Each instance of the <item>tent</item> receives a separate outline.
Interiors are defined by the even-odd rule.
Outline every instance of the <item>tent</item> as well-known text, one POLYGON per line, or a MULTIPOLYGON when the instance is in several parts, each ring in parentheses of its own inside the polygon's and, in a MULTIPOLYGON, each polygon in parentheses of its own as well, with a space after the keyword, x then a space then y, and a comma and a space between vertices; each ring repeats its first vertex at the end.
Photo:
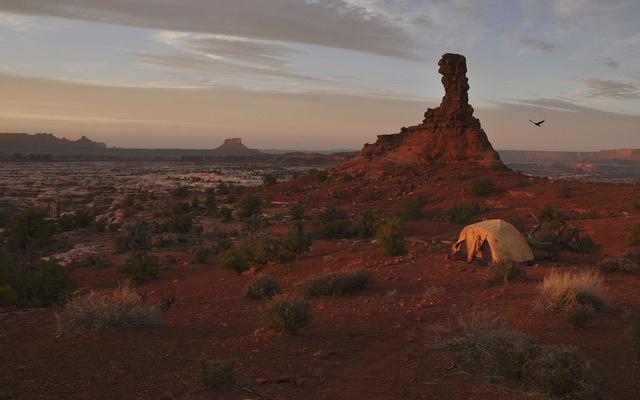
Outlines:
POLYGON ((458 240, 452 247, 452 256, 466 256, 468 262, 478 259, 488 263, 517 262, 531 262, 534 258, 532 252, 526 240, 517 228, 505 221, 497 219, 492 220, 487 220, 466 226, 461 232, 458 240))

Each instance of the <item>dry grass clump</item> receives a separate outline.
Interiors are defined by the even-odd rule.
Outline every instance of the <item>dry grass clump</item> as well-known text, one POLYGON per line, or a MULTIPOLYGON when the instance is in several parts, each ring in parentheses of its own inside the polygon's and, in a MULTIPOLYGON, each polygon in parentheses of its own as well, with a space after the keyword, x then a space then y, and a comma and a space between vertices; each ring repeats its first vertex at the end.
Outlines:
POLYGON ((310 304, 305 299, 291 296, 285 294, 281 294, 273 297, 267 305, 266 315, 271 327, 290 334, 297 334, 299 330, 305 327, 311 322, 312 316, 310 304))
POLYGON ((269 299, 282 291, 276 281, 269 275, 258 275, 252 280, 245 290, 245 297, 251 300, 269 299))
POLYGON ((304 283, 305 288, 308 295, 313 297, 326 296, 338 296, 351 294, 366 289, 373 281, 369 272, 364 269, 360 268, 355 270, 334 272, 317 275, 310 278, 304 283))
POLYGON ((109 330, 116 330, 132 328, 138 328, 155 327, 160 325, 157 315, 157 307, 145 303, 140 296, 129 286, 121 286, 110 292, 93 292, 73 298, 66 304, 60 316, 60 323, 61 331, 71 334, 92 333, 99 333, 109 330))
POLYGON ((512 262, 510 263, 498 263, 490 265, 487 271, 488 278, 487 279, 486 284, 491 286, 498 285, 508 285, 510 281, 526 278, 525 270, 517 263, 512 262))
POLYGON ((539 391, 545 399, 598 399, 595 387, 595 376, 589 363, 573 349, 565 346, 545 346, 538 343, 535 339, 524 333, 516 331, 476 313, 472 313, 470 317, 460 319, 459 324, 462 331, 460 342, 462 353, 460 365, 474 373, 489 377, 492 381, 504 380, 525 389, 533 389, 539 391))
POLYGON ((602 276, 597 271, 561 272, 553 269, 544 279, 539 289, 540 296, 535 308, 544 313, 561 313, 565 315, 569 322, 577 326, 583 326, 592 320, 595 312, 603 312, 607 306, 607 301, 605 296, 602 276))
POLYGON ((203 361, 201 364, 201 378, 203 386, 207 389, 214 390, 224 389, 235 383, 234 370, 234 365, 230 362, 217 360, 213 360, 203 361))

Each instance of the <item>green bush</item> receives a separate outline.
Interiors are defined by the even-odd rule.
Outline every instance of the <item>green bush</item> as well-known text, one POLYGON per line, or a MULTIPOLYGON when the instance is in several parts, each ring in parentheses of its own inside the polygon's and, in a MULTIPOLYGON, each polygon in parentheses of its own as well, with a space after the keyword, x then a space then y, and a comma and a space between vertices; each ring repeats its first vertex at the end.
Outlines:
POLYGON ((68 271, 59 266, 55 261, 38 262, 32 265, 20 264, 8 257, 4 258, 0 257, 0 286, 7 286, 12 289, 5 292, 9 299, 12 298, 11 291, 15 292, 15 304, 27 306, 49 306, 54 304, 58 304, 64 301, 74 288, 73 282, 68 271))
POLYGON ((345 238, 351 236, 352 233, 351 228, 351 222, 343 211, 339 209, 334 205, 331 205, 322 210, 318 217, 319 229, 318 234, 321 238, 330 239, 345 238))
POLYGON ((309 250, 312 242, 311 235, 305 232, 302 223, 296 222, 289 230, 283 239, 281 243, 284 250, 290 252, 298 254, 305 252, 309 250))
POLYGON ((462 225, 468 224, 472 222, 477 219, 480 212, 480 206, 477 202, 472 202, 464 203, 456 202, 452 207, 447 210, 446 215, 448 221, 455 224, 462 225))
POLYGON ((275 239, 266 235, 253 233, 244 237, 238 244, 238 248, 244 258, 248 261, 264 264, 277 258, 279 250, 279 242, 275 239))
POLYGON ((238 206, 238 216, 241 218, 256 217, 260 216, 262 208, 262 199, 255 195, 244 195, 240 200, 238 206))
POLYGON ((22 251, 30 253, 38 250, 52 242, 55 225, 48 219, 46 214, 43 210, 32 208, 15 214, 7 223, 8 239, 8 244, 11 249, 22 252, 22 251))
POLYGON ((135 223, 127 227, 125 235, 116 239, 116 245, 117 251, 121 253, 129 250, 142 251, 150 250, 151 244, 150 229, 146 221, 138 221, 135 223))
POLYGON ((640 254, 630 253, 623 257, 611 258, 605 259, 600 262, 600 270, 604 273, 616 273, 614 272, 626 273, 634 275, 640 275, 640 254))
POLYGON ((406 221, 415 220, 421 219, 423 217, 422 210, 425 204, 425 202, 423 198, 419 196, 416 196, 402 201, 398 215, 401 218, 406 221))
POLYGON ((192 217, 190 213, 190 207, 188 203, 178 202, 171 205, 171 206, 164 210, 163 217, 157 229, 162 233, 188 233, 191 231, 193 224, 192 217))
POLYGON ((349 271, 333 272, 314 276, 305 281, 304 286, 308 295, 313 297, 324 296, 338 296, 351 294, 366 289, 373 281, 369 272, 364 269, 357 269, 349 271))
POLYGON ((536 359, 534 365, 533 378, 535 385, 543 394, 546 399, 571 399, 580 400, 601 398, 596 393, 594 381, 595 377, 591 366, 575 349, 565 346, 545 346, 540 356, 536 359))
POLYGON ((220 265, 224 268, 230 269, 238 273, 240 273, 248 269, 248 263, 246 259, 242 256, 236 247, 234 247, 221 251, 219 259, 220 265))
POLYGON ((508 285, 511 280, 524 279, 526 275, 524 270, 519 263, 509 262, 505 263, 498 263, 490 265, 487 271, 488 277, 486 284, 491 285, 508 285))
POLYGON ((190 249, 190 255, 192 263, 197 264, 201 264, 206 263, 207 260, 210 254, 210 250, 206 247, 202 246, 197 246, 190 249))
POLYGON ((310 323, 312 318, 311 307, 309 303, 304 299, 283 294, 280 294, 273 297, 268 303, 266 311, 266 315, 271 327, 290 334, 296 334, 310 323))
POLYGON ((392 219, 384 222, 377 228, 376 236, 381 245, 385 255, 390 256, 397 256, 405 254, 406 251, 402 232, 403 228, 401 220, 397 219, 392 219))
POLYGON ((129 256, 124 265, 120 266, 119 273, 134 284, 139 285, 145 283, 157 277, 159 273, 159 259, 157 256, 148 254, 144 252, 134 252, 129 256))
POLYGON ((17 297, 17 293, 13 287, 9 285, 2 285, 0 288, 0 306, 16 305, 18 299, 17 297))
POLYGON ((79 229, 86 229, 92 226, 94 218, 88 211, 82 209, 72 213, 68 213, 61 216, 57 221, 57 226, 60 231, 64 232, 71 231, 79 229))
POLYGON ((305 217, 305 211, 303 206, 299 203, 295 203, 291 208, 290 212, 291 214, 291 218, 295 221, 303 220, 305 217))
POLYGON ((270 299, 275 295, 280 293, 281 289, 275 280, 269 275, 266 275, 262 274, 264 275, 259 275, 253 278, 249 285, 246 288, 244 293, 246 298, 252 300, 270 299))
POLYGON ((578 252, 588 254, 595 254, 600 253, 601 245, 594 242, 592 238, 588 235, 584 235, 578 238, 577 248, 578 252))
POLYGON ((209 390, 218 390, 227 388, 235 383, 234 372, 234 368, 232 363, 226 361, 214 360, 210 360, 201 362, 201 379, 204 387, 209 390))
POLYGON ((557 207, 552 205, 545 205, 540 211, 538 217, 541 222, 555 222, 553 221, 561 222, 567 220, 567 215, 557 207))
POLYGON ((359 238, 366 239, 373 237, 375 235, 376 229, 375 218, 373 212, 370 210, 366 210, 361 214, 356 228, 357 232, 359 238))
POLYGON ((489 196, 498 192, 499 191, 493 182, 490 179, 486 178, 485 179, 481 179, 473 183, 471 189, 471 193, 475 196, 480 197, 484 197, 489 196))

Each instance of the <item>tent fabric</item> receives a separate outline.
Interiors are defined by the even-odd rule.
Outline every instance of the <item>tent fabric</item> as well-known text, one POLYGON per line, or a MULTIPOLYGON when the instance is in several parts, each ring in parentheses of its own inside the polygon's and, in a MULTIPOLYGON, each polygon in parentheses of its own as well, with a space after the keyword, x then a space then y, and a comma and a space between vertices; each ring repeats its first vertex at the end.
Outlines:
POLYGON ((490 260, 494 263, 511 262, 528 262, 534 259, 533 254, 526 240, 517 228, 505 221, 497 219, 480 222, 466 226, 461 232, 457 241, 452 247, 452 254, 466 253, 468 263, 477 258, 480 259, 490 260), (486 254, 488 248, 490 251, 490 255, 486 254))

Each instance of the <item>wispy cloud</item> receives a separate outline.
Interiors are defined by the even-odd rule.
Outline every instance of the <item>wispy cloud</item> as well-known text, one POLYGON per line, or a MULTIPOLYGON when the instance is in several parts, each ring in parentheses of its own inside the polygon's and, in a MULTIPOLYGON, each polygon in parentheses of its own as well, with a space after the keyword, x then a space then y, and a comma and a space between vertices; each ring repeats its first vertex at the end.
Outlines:
POLYGON ((584 79, 580 81, 589 89, 587 96, 591 97, 595 97, 619 99, 635 99, 640 98, 640 89, 636 83, 610 80, 594 79, 584 79))
POLYGON ((547 41, 539 39, 529 37, 521 40, 520 43, 527 49, 536 50, 534 51, 551 52, 557 50, 558 44, 547 41))
POLYGON ((604 65, 613 68, 619 68, 620 66, 619 62, 612 58, 608 57, 604 57, 599 59, 599 61, 604 65))

